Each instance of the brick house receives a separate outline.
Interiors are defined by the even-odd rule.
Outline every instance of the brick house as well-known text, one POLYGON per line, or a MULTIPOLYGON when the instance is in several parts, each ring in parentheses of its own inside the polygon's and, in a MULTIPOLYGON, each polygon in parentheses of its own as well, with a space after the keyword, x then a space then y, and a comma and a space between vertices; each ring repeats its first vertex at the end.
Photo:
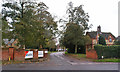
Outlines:
POLYGON ((107 46, 113 45, 115 40, 115 37, 112 33, 108 32, 101 32, 101 26, 100 25, 97 27, 97 31, 87 32, 86 31, 86 35, 87 35, 91 38, 92 42, 91 46, 90 44, 91 48, 94 48, 94 45, 98 44, 98 40, 100 35, 102 35, 105 39, 107 46))

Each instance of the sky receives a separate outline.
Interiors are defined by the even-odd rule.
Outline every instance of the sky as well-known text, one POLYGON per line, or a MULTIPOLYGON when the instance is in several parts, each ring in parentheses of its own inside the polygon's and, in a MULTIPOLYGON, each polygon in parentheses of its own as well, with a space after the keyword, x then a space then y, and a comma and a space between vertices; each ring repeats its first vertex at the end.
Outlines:
MULTIPOLYGON (((101 25, 99 26, 101 26, 101 31, 104 32, 111 32, 116 38, 118 35, 118 3, 120 0, 38 0, 38 2, 44 2, 49 8, 49 10, 48 10, 52 15, 56 15, 58 18, 59 19, 65 17, 66 13, 66 12, 68 5, 69 2, 73 2, 73 6, 85 5, 83 6, 83 10, 84 9, 86 13, 88 13, 90 17, 89 20, 90 20, 89 25, 91 24, 93 25, 91 29, 88 31, 95 31, 97 30, 97 26, 101 25)), ((59 27, 62 24, 58 24, 59 27)), ((60 27, 59 29, 61 29, 60 27)))
MULTIPOLYGON (((101 25, 99 26, 101 26, 101 31, 104 32, 111 32, 116 38, 119 34, 120 36, 120 30, 118 35, 118 3, 120 0, 35 0, 39 2, 43 2, 49 7, 48 11, 54 16, 57 16, 57 19, 55 20, 58 20, 65 17, 66 15, 66 11, 68 7, 68 3, 71 2, 73 2, 73 6, 85 5, 83 6, 83 10, 84 9, 86 13, 88 13, 90 17, 89 20, 89 22, 90 20, 89 25, 91 24, 93 25, 91 29, 89 29, 89 33, 91 31, 95 31, 97 30, 97 26, 101 25)), ((59 23, 58 22, 59 30, 63 30, 60 28, 61 24, 59 23)), ((0 10, 2 9, 1 6, 0 6, 0 10)), ((1 3, 0 1, 0 5, 1 5, 1 3)), ((3 1, 1 0, 0 0, 1 1, 3 1)))

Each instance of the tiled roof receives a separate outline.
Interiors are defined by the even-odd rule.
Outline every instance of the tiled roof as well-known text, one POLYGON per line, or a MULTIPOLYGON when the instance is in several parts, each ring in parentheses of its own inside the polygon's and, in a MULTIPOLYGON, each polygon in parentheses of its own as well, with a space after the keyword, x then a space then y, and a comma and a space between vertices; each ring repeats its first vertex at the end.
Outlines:
POLYGON ((86 34, 90 36, 92 38, 96 38, 97 34, 97 32, 87 32, 86 34))
POLYGON ((9 43, 9 40, 7 39, 3 39, 4 43, 7 44, 9 43))
POLYGON ((11 39, 9 42, 9 39, 3 39, 4 43, 7 44, 10 42, 11 43, 12 43, 16 40, 15 39, 11 39))
MULTIPOLYGON (((108 39, 109 35, 112 35, 115 39, 115 36, 109 32, 101 32, 101 34, 104 38, 108 39)), ((92 38, 96 38, 97 34, 97 31, 93 31, 95 32, 87 32, 86 35, 88 35, 92 38)))

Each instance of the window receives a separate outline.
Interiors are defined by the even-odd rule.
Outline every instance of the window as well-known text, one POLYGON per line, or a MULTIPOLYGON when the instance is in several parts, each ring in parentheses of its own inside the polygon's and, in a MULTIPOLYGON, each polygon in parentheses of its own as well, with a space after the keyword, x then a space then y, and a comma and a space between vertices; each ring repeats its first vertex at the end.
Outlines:
POLYGON ((93 44, 97 44, 95 39, 94 41, 93 39, 93 44))
POLYGON ((10 42, 8 45, 9 46, 11 46, 10 42))
POLYGON ((17 46, 16 42, 14 45, 17 46))
POLYGON ((112 38, 109 38, 109 42, 112 42, 112 38))

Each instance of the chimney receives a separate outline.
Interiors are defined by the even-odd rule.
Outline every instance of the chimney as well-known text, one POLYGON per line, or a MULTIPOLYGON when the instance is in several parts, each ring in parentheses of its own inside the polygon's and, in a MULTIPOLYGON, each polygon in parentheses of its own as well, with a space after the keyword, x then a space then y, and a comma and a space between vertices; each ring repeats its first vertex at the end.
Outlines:
POLYGON ((101 26, 99 25, 97 28, 97 32, 99 32, 100 34, 101 30, 101 26))

